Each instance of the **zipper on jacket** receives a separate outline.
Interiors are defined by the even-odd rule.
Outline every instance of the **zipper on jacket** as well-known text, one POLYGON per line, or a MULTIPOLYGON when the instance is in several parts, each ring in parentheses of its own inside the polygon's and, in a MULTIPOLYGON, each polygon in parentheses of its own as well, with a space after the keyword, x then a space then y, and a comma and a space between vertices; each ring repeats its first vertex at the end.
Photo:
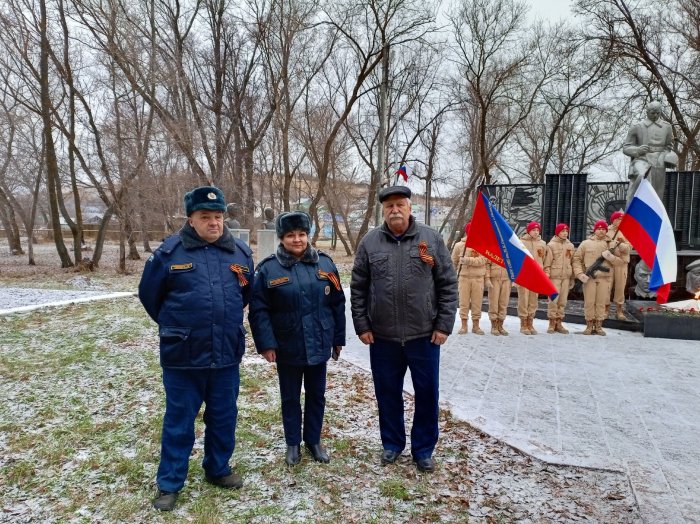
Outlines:
MULTIPOLYGON (((401 240, 397 240, 397 246, 399 257, 398 271, 397 272, 398 276, 397 283, 403 282, 402 268, 404 267, 403 260, 403 253, 400 248, 401 240)), ((405 347, 405 319, 399 319, 404 321, 398 324, 401 329, 401 347, 405 347)), ((399 304, 399 307, 406 302, 406 297, 402 295, 402 303, 399 304)), ((405 308, 400 309, 405 313, 405 308)), ((397 316, 399 316, 398 311, 397 307, 397 316)), ((403 288, 402 291, 406 291, 403 288)))

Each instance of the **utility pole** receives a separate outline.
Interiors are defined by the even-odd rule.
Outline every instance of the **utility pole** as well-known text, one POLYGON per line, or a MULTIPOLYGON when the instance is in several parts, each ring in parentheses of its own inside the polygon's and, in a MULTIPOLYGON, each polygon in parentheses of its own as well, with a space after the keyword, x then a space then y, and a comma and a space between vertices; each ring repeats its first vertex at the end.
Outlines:
POLYGON ((425 209, 425 217, 424 221, 426 225, 431 226, 431 201, 432 183, 432 179, 428 178, 426 181, 425 209))
MULTIPOLYGON (((389 44, 385 43, 383 48, 382 65, 382 74, 379 93, 379 119, 377 166, 378 170, 375 189, 378 196, 386 170, 386 151, 387 117, 387 101, 388 87, 389 65, 389 44)), ((375 205, 375 226, 379 228, 381 215, 380 210, 380 205, 377 198, 375 205)))

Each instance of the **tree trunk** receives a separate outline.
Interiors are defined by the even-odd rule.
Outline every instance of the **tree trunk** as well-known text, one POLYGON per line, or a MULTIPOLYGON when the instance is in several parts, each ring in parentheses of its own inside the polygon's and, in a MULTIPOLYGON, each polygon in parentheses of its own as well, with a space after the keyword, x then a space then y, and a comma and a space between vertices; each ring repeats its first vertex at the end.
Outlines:
POLYGON ((59 182, 57 161, 52 132, 51 109, 49 90, 49 73, 48 69, 49 47, 47 32, 46 0, 40 0, 40 30, 41 46, 40 69, 41 113, 43 125, 43 133, 45 145, 47 172, 47 186, 52 227, 55 245, 60 259, 62 268, 73 267, 73 263, 63 240, 59 215, 57 194, 61 187, 56 187, 59 182))
POLYGON ((102 253, 106 232, 106 230, 114 211, 112 206, 105 211, 100 224, 95 242, 95 246, 93 254, 93 267, 98 268, 102 253))
POLYGON ((144 218, 143 213, 140 216, 140 226, 142 238, 142 245, 144 252, 149 253, 153 252, 149 242, 147 227, 144 218))
POLYGON ((128 260, 140 260, 140 256, 137 249, 136 244, 136 240, 133 227, 129 216, 124 216, 123 223, 123 227, 127 242, 129 247, 128 260))
POLYGON ((2 223, 5 230, 8 241, 10 252, 13 255, 25 254, 21 246, 20 234, 14 211, 10 202, 2 189, 0 189, 0 220, 2 223))
POLYGON ((33 235, 34 226, 37 212, 39 191, 41 186, 41 175, 42 169, 40 168, 37 173, 36 181, 32 195, 32 205, 27 224, 26 226, 27 230, 28 254, 28 265, 32 266, 36 265, 34 258, 33 246, 34 242, 33 235))
POLYGON ((125 232, 123 222, 120 216, 119 219, 119 246, 118 269, 118 273, 125 274, 126 270, 126 260, 125 237, 125 232))

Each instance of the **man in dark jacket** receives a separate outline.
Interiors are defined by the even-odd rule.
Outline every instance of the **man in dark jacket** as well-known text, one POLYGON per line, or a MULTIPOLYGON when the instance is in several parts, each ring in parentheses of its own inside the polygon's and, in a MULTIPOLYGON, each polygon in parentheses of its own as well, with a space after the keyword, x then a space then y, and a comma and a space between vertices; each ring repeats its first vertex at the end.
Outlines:
POLYGON ((392 186, 382 190, 379 195, 385 221, 382 226, 368 233, 358 246, 351 279, 351 307, 355 330, 362 342, 370 345, 370 361, 378 406, 381 438, 383 446, 382 465, 394 463, 406 446, 403 395, 403 382, 406 370, 410 368, 415 392, 415 410, 411 436, 411 450, 413 459, 420 471, 431 472, 435 467, 432 455, 438 439, 439 360, 440 348, 452 331, 458 302, 457 280, 448 251, 441 236, 433 229, 417 223, 411 214, 410 189, 404 186, 392 186))
POLYGON ((252 252, 246 244, 235 238, 224 224, 225 203, 223 194, 218 188, 206 186, 197 188, 185 195, 185 209, 189 220, 178 233, 166 239, 146 263, 139 287, 139 297, 148 314, 159 325, 160 343, 160 359, 166 396, 166 408, 163 421, 160 464, 157 473, 158 495, 154 502, 156 510, 171 511, 187 477, 188 465, 195 437, 194 422, 203 402, 207 405, 204 413, 205 433, 203 468, 207 482, 226 488, 241 488, 242 477, 232 472, 229 462, 234 450, 238 392, 240 383, 239 364, 245 350, 245 330, 243 326, 243 309, 248 304, 252 286, 253 272, 252 252))

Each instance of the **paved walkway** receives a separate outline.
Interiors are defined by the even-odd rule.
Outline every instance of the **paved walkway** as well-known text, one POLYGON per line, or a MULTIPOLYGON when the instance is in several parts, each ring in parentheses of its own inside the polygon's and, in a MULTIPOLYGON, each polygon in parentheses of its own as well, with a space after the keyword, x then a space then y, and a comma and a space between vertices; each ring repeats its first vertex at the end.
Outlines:
MULTIPOLYGON (((473 335, 452 335, 443 347, 441 365, 441 399, 448 404, 454 415, 519 449, 540 459, 554 463, 615 470, 627 473, 645 522, 655 523, 700 522, 700 342, 645 338, 640 334, 607 328, 607 337, 575 335, 584 328, 577 324, 564 324, 572 331, 570 335, 546 335, 546 320, 535 320, 538 336, 526 336, 519 333, 519 319, 508 316, 505 325, 511 336, 473 335)), ((342 358, 369 370, 368 350, 354 334, 348 308, 348 344, 342 358)), ((482 319, 486 331, 490 324, 485 315, 482 319)), ((406 390, 411 392, 410 378, 406 378, 406 390)))
POLYGON ((70 290, 60 290, 25 288, 0 287, 0 316, 6 314, 30 311, 52 306, 62 306, 76 303, 89 302, 97 300, 106 300, 128 296, 133 296, 135 292, 108 292, 104 290, 94 291, 70 290))

